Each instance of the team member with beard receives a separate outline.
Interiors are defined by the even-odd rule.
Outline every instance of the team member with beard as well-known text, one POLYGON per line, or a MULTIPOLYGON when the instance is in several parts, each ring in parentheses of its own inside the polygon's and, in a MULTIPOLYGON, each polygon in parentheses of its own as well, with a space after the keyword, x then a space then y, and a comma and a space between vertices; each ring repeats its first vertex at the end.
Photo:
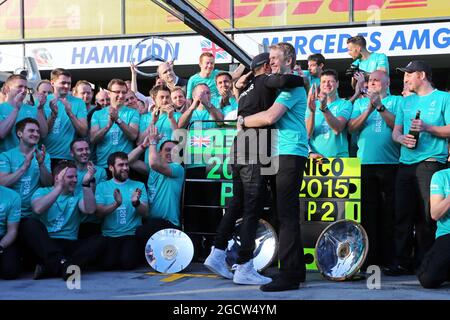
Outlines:
POLYGON ((108 167, 112 174, 112 179, 99 184, 96 189, 97 215, 99 218, 103 218, 102 229, 103 236, 107 241, 107 246, 106 251, 102 259, 102 265, 104 269, 109 270, 119 268, 123 270, 127 270, 134 269, 139 262, 140 252, 138 243, 135 234, 136 230, 142 223, 142 217, 148 215, 148 201, 146 189, 143 183, 129 179, 129 167, 127 154, 123 152, 115 152, 108 157, 108 167))

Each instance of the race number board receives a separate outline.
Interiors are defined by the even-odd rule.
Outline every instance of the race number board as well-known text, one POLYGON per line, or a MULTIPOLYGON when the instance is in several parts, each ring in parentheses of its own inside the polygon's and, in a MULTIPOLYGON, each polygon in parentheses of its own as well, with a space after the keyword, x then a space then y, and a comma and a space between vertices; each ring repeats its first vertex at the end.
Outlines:
POLYGON ((307 269, 314 270, 318 270, 314 259, 314 254, 315 244, 320 234, 329 224, 339 220, 346 219, 353 220, 359 222, 361 221, 361 172, 359 159, 355 158, 328 158, 320 161, 308 159, 305 168, 304 177, 299 195, 300 201, 300 221, 302 229, 302 237, 304 248, 307 269))

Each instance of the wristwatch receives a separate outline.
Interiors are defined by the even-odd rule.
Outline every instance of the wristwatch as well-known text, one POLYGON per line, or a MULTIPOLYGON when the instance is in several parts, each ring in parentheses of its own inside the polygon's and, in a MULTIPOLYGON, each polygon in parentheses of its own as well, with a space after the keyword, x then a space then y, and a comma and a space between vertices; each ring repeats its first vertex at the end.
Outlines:
POLYGON ((92 178, 89 182, 85 184, 86 183, 82 183, 82 187, 85 187, 89 188, 91 187, 91 183, 95 183, 96 180, 95 177, 92 177, 92 178))
POLYGON ((326 105, 322 107, 322 104, 319 108, 320 111, 324 113, 328 108, 328 106, 326 105))
POLYGON ((119 126, 123 121, 119 118, 116 120, 116 122, 119 126))
POLYGON ((379 107, 375 109, 379 112, 383 112, 387 109, 386 108, 383 104, 379 107))
POLYGON ((239 125, 243 128, 245 128, 245 120, 243 116, 238 116, 237 121, 239 125))

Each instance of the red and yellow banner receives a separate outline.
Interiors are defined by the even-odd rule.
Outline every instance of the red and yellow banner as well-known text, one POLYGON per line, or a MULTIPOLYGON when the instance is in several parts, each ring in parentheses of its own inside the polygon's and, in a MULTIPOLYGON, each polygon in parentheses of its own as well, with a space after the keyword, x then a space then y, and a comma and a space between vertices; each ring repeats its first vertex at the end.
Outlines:
MULTIPOLYGON (((25 0, 25 39, 112 35, 121 34, 122 28, 121 12, 122 14, 121 0, 25 0)), ((305 25, 325 25, 350 22, 350 0, 234 0, 234 24, 236 28, 263 28, 305 25)), ((447 0, 354 0, 353 16, 355 22, 366 22, 370 25, 389 20, 400 20, 427 19, 441 17, 450 17, 450 7, 447 0)), ((191 31, 184 24, 148 0, 125 0, 125 30, 127 34, 143 34, 191 31)), ((7 0, 0 8, 0 40, 20 39, 20 0, 7 0)), ((223 29, 230 29, 230 0, 196 0, 190 2, 196 7, 210 20, 223 29)))
MULTIPOLYGON (((115 0, 101 1, 97 0, 25 0, 24 5, 25 39, 76 37, 109 35, 121 33, 121 0, 115 0)), ((18 39, 20 36, 20 0, 7 0, 0 8, 0 41, 4 39, 18 39)))

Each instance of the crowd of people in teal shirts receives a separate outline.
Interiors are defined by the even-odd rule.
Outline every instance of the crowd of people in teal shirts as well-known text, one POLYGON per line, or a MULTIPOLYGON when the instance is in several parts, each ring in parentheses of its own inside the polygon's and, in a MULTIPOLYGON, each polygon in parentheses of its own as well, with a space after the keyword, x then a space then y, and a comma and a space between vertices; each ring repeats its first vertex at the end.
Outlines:
MULTIPOLYGON (((79 80, 72 89, 72 76, 68 70, 57 68, 51 72, 50 80, 42 80, 36 87, 33 100, 29 99, 27 79, 21 75, 9 76, 0 91, 0 278, 15 279, 26 269, 34 270, 34 279, 57 276, 67 280, 69 265, 102 270, 122 269, 130 270, 142 263, 145 243, 154 232, 166 228, 181 228, 181 199, 184 180, 204 172, 204 163, 181 164, 172 159, 173 150, 179 147, 179 141, 173 138, 173 133, 195 122, 204 121, 203 129, 223 126, 226 120, 237 120, 239 93, 234 83, 244 74, 242 66, 232 73, 215 69, 214 55, 205 51, 199 58, 200 71, 186 81, 175 74, 172 62, 165 62, 158 66, 158 81, 147 96, 138 92, 136 69, 131 67, 131 82, 113 78, 105 89, 93 96, 93 88, 87 80, 79 80)), ((353 97, 339 97, 339 76, 335 70, 327 69, 325 57, 316 53, 307 58, 308 70, 295 70, 304 80, 307 94, 301 114, 292 114, 294 124, 301 118, 307 137, 295 137, 312 158, 358 157, 361 163, 362 203, 361 223, 369 234, 370 250, 365 265, 379 264, 386 275, 395 276, 416 273, 423 287, 436 287, 450 279, 450 172, 447 165, 450 130, 450 94, 436 89, 432 79, 432 69, 424 61, 412 61, 398 71, 404 73, 404 85, 401 96, 390 95, 390 70, 387 55, 367 51, 364 36, 354 36, 347 41, 348 51, 353 60, 352 77, 353 97)), ((279 99, 289 109, 289 95, 279 99)))

